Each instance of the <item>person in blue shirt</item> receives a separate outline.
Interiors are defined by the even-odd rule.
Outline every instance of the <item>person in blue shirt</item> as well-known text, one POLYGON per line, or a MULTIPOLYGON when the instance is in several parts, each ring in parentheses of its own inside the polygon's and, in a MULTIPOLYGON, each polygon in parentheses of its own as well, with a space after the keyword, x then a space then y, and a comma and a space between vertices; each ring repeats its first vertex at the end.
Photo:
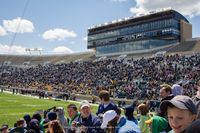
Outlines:
POLYGON ((128 105, 124 107, 123 106, 125 117, 126 115, 126 119, 131 121, 135 122, 136 125, 138 125, 138 121, 137 120, 134 116, 134 108, 136 108, 132 105, 128 105))
POLYGON ((104 90, 102 90, 99 95, 99 96, 101 103, 98 108, 97 112, 96 113, 97 116, 102 117, 105 112, 109 110, 113 110, 118 111, 118 109, 117 105, 111 102, 110 100, 110 96, 108 91, 104 90))

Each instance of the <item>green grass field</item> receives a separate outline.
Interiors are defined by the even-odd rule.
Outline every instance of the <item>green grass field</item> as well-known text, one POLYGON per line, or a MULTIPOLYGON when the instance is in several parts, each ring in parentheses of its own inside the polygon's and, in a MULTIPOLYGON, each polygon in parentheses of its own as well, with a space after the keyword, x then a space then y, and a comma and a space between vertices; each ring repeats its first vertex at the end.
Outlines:
MULTIPOLYGON (((66 111, 66 106, 71 103, 73 103, 77 105, 77 107, 79 107, 79 103, 78 102, 70 101, 56 101, 52 99, 51 100, 47 99, 42 99, 24 96, 16 95, 5 93, 0 93, 0 125, 4 124, 5 123, 9 125, 9 127, 13 127, 13 125, 16 121, 17 120, 21 118, 26 114, 30 114, 32 117, 32 114, 40 110, 45 110, 54 106, 59 107, 64 107, 66 111)), ((97 105, 92 104, 92 112, 94 112, 94 114, 97 110, 97 105)), ((65 115, 67 116, 67 114, 65 111, 65 115)))

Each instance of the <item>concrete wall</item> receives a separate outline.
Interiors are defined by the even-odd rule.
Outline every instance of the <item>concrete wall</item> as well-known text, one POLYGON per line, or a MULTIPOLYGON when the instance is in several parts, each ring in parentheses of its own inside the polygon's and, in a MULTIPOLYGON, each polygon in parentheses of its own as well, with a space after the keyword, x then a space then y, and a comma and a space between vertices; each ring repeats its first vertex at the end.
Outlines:
POLYGON ((187 40, 187 39, 191 39, 192 37, 192 25, 188 23, 184 22, 186 21, 181 20, 180 23, 180 35, 181 33, 180 41, 183 42, 187 40))

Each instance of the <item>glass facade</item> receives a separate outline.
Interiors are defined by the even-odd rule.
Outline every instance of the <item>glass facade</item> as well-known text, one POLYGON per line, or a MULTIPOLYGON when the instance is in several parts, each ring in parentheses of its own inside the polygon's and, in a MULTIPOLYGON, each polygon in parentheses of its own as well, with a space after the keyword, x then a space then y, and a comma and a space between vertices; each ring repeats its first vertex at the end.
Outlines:
POLYGON ((121 53, 134 51, 141 50, 146 50, 164 46, 169 45, 169 44, 178 42, 180 39, 180 22, 176 17, 172 17, 170 18, 160 19, 149 22, 144 22, 139 24, 135 24, 129 25, 122 27, 119 28, 117 27, 112 30, 108 30, 100 33, 92 34, 88 34, 88 48, 95 48, 96 50, 96 54, 99 55, 117 53, 121 53))
POLYGON ((141 50, 151 49, 159 47, 168 45, 172 43, 176 43, 177 41, 178 40, 169 41, 171 42, 164 40, 153 39, 149 39, 147 40, 141 40, 133 42, 123 43, 115 45, 116 44, 110 45, 106 45, 99 47, 96 48, 97 55, 111 54, 114 53, 122 53, 134 51, 141 50))
POLYGON ((133 26, 128 27, 114 30, 113 31, 109 31, 102 33, 97 34, 88 36, 88 42, 100 40, 98 39, 104 39, 109 38, 126 35, 131 34, 136 34, 140 33, 153 31, 162 29, 166 29, 169 28, 174 27, 174 29, 179 29, 179 25, 177 20, 173 19, 168 19, 170 20, 163 20, 149 23, 133 26))

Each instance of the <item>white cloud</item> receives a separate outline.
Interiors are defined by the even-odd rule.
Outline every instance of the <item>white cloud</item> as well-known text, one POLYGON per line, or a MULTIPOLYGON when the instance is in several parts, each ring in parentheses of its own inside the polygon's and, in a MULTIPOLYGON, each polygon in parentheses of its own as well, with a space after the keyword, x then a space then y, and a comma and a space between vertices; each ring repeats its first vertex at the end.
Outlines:
POLYGON ((25 19, 17 18, 16 19, 10 20, 3 20, 3 26, 5 30, 9 32, 16 33, 16 32, 18 33, 33 32, 34 28, 34 27, 31 21, 25 19))
POLYGON ((0 27, 0 36, 3 36, 7 34, 5 30, 1 25, 0 27))
POLYGON ((136 6, 131 8, 130 7, 130 12, 131 12, 137 16, 140 14, 143 14, 147 12, 152 11, 159 10, 159 9, 171 7, 173 9, 180 12, 181 14, 186 15, 191 17, 195 16, 200 15, 200 1, 196 0, 164 0, 153 0, 155 1, 149 0, 135 0, 136 2, 136 6))
POLYGON ((69 48, 68 48, 64 46, 60 46, 53 49, 54 54, 55 53, 60 53, 65 54, 63 53, 67 54, 74 53, 74 51, 69 48))
POLYGON ((65 40, 67 38, 72 38, 77 36, 75 32, 74 31, 70 31, 66 29, 51 29, 49 30, 44 32, 43 35, 42 35, 45 40, 60 40, 58 41, 65 40))
POLYGON ((82 39, 85 41, 87 41, 88 37, 87 39, 87 36, 82 39))
POLYGON ((26 52, 25 53, 25 48, 24 47, 15 45, 11 46, 4 44, 0 44, 0 54, 25 54, 26 52))

